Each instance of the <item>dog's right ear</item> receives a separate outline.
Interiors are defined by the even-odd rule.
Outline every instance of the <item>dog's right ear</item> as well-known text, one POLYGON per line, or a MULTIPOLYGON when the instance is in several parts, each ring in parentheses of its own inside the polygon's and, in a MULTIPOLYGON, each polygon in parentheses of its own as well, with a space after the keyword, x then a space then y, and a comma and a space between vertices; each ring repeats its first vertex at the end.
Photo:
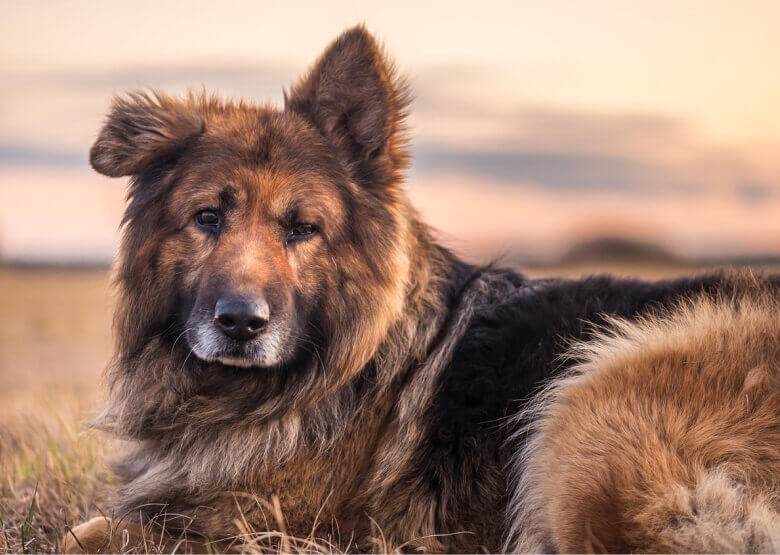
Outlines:
POLYGON ((97 172, 112 177, 136 175, 156 161, 173 152, 190 138, 204 132, 204 123, 198 116, 187 110, 184 103, 162 95, 152 95, 136 92, 115 99, 107 120, 90 151, 90 163, 97 172))
POLYGON ((381 47, 364 26, 360 25, 345 32, 328 47, 311 70, 286 95, 286 109, 304 118, 317 129, 349 169, 357 183, 373 187, 385 187, 398 183, 409 159, 404 122, 410 97, 405 81, 396 77, 393 64, 384 54, 381 47))

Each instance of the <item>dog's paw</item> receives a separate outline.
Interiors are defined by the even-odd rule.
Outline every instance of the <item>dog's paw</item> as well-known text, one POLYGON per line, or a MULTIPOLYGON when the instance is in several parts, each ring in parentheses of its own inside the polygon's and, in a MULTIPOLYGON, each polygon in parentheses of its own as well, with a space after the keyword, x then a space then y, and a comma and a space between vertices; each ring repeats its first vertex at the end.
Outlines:
POLYGON ((62 541, 62 549, 64 553, 120 553, 126 550, 137 525, 130 523, 115 524, 109 519, 101 516, 92 518, 88 521, 77 526, 67 532, 62 541))

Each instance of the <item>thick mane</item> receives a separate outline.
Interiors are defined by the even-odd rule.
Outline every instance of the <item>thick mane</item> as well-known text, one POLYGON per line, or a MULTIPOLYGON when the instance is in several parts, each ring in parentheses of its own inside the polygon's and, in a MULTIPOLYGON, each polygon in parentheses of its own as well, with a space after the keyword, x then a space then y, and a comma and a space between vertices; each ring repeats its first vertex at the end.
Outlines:
POLYGON ((187 482, 180 474, 211 476, 216 488, 222 477, 247 476, 246 465, 281 463, 302 449, 326 449, 344 431, 345 422, 381 391, 393 387, 399 373, 424 356, 439 327, 453 257, 435 245, 404 194, 402 184, 409 157, 404 122, 409 101, 408 88, 374 39, 360 26, 337 39, 303 79, 285 95, 285 110, 222 101, 214 97, 195 93, 179 99, 160 94, 132 93, 116 100, 105 127, 92 150, 91 162, 97 171, 109 175, 132 175, 115 278, 118 292, 115 357, 108 375, 109 402, 96 424, 120 437, 140 440, 138 459, 152 459, 148 465, 128 464, 138 488, 143 488, 142 473, 154 480, 187 482), (333 196, 342 199, 348 224, 328 241, 332 277, 322 273, 326 291, 308 322, 294 333, 301 346, 295 357, 271 369, 240 369, 198 359, 189 348, 184 324, 196 278, 188 268, 188 248, 175 238, 181 233, 181 216, 172 212, 173 197, 186 185, 188 171, 209 156, 254 170, 285 163, 285 168, 303 172, 315 170, 328 181, 333 196), (198 461, 224 461, 225 456, 205 456, 203 450, 216 449, 231 453, 232 470, 198 469, 198 461), (234 454, 236 445, 253 446, 234 454))
MULTIPOLYGON (((134 453, 124 459, 120 473, 134 480, 123 489, 119 510, 130 510, 135 501, 163 488, 179 491, 201 484, 204 490, 243 488, 263 469, 283 464, 301 452, 322 453, 340 439, 351 421, 362 411, 373 411, 378 399, 390 398, 404 376, 404 371, 423 359, 434 340, 444 312, 436 308, 442 300, 428 293, 416 301, 418 311, 396 323, 374 358, 359 375, 336 391, 312 404, 304 404, 311 389, 321 385, 322 373, 302 373, 298 379, 275 383, 277 395, 269 395, 266 386, 270 381, 232 372, 205 381, 219 393, 187 395, 187 387, 197 389, 195 382, 203 376, 188 374, 186 365, 195 364, 181 352, 171 356, 170 345, 159 339, 153 339, 142 354, 112 370, 108 407, 99 424, 122 436, 143 440, 132 447, 134 453), (182 380, 189 382, 181 389, 182 380)), ((426 378, 430 389, 440 369, 437 365, 426 378)), ((412 411, 406 417, 413 426, 418 412, 412 411)), ((439 360, 438 365, 446 363, 446 357, 439 360)), ((416 404, 420 399, 409 399, 416 404)))
POLYGON ((160 166, 138 176, 132 182, 121 253, 115 278, 119 294, 116 316, 116 355, 108 375, 109 401, 95 425, 121 438, 141 440, 132 459, 151 459, 149 464, 124 466, 135 480, 131 490, 138 492, 159 482, 189 484, 207 479, 211 487, 235 487, 259 465, 281 464, 302 449, 326 450, 346 428, 345 422, 372 400, 388 392, 405 368, 424 357, 441 324, 442 306, 447 300, 452 256, 434 245, 425 226, 402 196, 389 208, 407 236, 397 242, 409 249, 388 256, 404 258, 409 277, 392 265, 384 271, 393 282, 382 295, 389 296, 401 284, 401 297, 393 300, 391 317, 374 301, 376 294, 347 297, 353 305, 341 305, 341 319, 369 326, 354 332, 349 325, 304 351, 302 356, 284 367, 264 370, 238 369, 197 360, 186 343, 180 321, 180 288, 184 286, 177 277, 177 268, 167 268, 161 258, 166 234, 176 231, 165 225, 167 198, 176 187, 177 170, 160 166), (373 339, 369 344, 360 341, 361 333, 373 339))

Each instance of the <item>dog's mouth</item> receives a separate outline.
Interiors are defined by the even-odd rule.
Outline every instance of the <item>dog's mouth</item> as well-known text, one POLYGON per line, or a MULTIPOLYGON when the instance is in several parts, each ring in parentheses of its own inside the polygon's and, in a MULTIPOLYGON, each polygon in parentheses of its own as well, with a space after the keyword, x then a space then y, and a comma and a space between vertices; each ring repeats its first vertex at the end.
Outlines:
POLYGON ((277 366, 285 362, 287 355, 286 341, 288 334, 278 326, 271 326, 256 338, 248 341, 239 341, 226 337, 222 334, 209 323, 202 323, 194 326, 190 326, 186 334, 187 341, 194 356, 205 362, 217 362, 223 365, 244 368, 267 368, 277 366))

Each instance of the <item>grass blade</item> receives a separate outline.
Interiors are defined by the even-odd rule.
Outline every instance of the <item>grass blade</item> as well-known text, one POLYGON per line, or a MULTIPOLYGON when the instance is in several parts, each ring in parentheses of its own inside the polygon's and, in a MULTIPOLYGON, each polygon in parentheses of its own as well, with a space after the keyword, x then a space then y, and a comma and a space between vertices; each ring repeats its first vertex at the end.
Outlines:
POLYGON ((27 516, 21 530, 22 552, 26 554, 28 553, 28 539, 32 530, 32 526, 37 508, 36 502, 38 486, 37 481, 36 484, 27 516))

